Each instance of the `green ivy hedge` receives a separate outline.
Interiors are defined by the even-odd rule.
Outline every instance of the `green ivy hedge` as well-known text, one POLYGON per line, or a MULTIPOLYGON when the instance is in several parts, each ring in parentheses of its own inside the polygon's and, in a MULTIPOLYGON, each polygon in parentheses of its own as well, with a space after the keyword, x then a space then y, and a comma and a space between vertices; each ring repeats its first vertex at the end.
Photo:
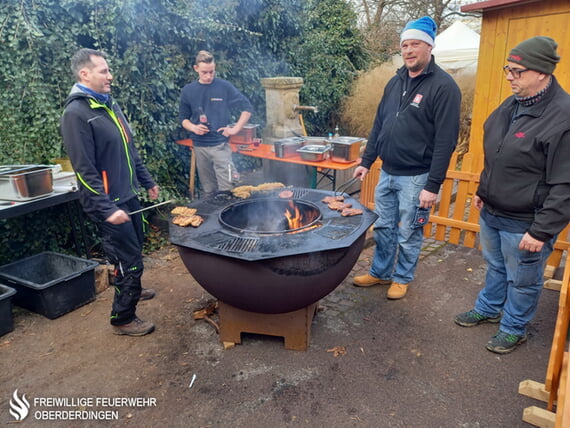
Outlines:
MULTIPOLYGON (((21 0, 3 3, 0 15, 0 164, 47 164, 64 155, 58 125, 63 103, 73 82, 69 66, 70 57, 80 46, 106 50, 115 80, 112 91, 128 117, 135 132, 137 146, 145 163, 161 187, 161 200, 187 196, 189 168, 188 149, 176 144, 176 140, 185 137, 177 122, 179 92, 183 85, 195 78, 192 65, 196 52, 201 49, 211 50, 216 58, 218 75, 232 82, 248 96, 255 108, 252 122, 265 125, 265 95, 259 82, 260 78, 281 75, 301 76, 306 81, 301 93, 302 103, 319 106, 320 114, 309 117, 308 129, 315 135, 325 135, 336 123, 336 112, 341 98, 347 93, 357 69, 365 67, 367 62, 353 12, 343 0, 218 0, 214 2, 191 0, 21 0)), ((72 251, 66 237, 67 220, 61 218, 61 207, 9 221, 0 221, 0 243, 5 249, 0 256, 0 264, 43 250, 72 251), (25 243, 15 244, 17 237, 25 243)), ((240 162, 239 168, 254 167, 250 160, 240 162)))

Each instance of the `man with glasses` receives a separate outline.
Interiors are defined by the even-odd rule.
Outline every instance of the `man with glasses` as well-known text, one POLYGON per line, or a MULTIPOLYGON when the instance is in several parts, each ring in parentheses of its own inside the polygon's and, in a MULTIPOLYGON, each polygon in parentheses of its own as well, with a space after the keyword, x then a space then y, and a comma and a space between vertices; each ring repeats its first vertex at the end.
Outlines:
POLYGON ((476 300, 474 309, 456 316, 455 321, 459 326, 470 327, 485 323, 500 323, 499 329, 486 345, 487 350, 501 354, 508 353, 527 340, 527 326, 534 317, 543 284, 544 267, 557 236, 570 220, 570 98, 552 74, 559 60, 556 41, 548 37, 538 36, 524 41, 511 50, 504 71, 513 93, 489 117, 484 125, 484 148, 485 160, 474 202, 480 212, 480 237, 484 259, 487 263, 485 286, 476 300))

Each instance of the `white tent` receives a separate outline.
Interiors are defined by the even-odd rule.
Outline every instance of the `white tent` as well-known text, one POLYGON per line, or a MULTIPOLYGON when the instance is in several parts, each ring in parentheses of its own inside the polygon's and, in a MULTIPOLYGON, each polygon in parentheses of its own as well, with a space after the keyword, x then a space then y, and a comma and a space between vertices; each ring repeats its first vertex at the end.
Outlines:
POLYGON ((475 73, 477 65, 480 39, 480 36, 461 21, 455 21, 452 25, 435 37, 435 46, 432 52, 435 57, 438 64, 447 70, 471 72, 475 73))

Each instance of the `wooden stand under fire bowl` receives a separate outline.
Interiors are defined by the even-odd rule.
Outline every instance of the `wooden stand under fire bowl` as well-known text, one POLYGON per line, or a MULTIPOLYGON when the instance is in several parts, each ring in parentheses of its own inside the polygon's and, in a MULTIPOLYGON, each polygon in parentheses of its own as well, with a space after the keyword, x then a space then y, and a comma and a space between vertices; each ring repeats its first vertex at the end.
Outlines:
POLYGON ((285 348, 291 350, 306 351, 310 341, 311 324, 317 308, 317 303, 310 304, 304 308, 290 312, 275 314, 268 314, 246 311, 219 301, 218 309, 220 325, 220 339, 225 346, 230 346, 241 343, 241 333, 249 333, 283 337, 285 348))

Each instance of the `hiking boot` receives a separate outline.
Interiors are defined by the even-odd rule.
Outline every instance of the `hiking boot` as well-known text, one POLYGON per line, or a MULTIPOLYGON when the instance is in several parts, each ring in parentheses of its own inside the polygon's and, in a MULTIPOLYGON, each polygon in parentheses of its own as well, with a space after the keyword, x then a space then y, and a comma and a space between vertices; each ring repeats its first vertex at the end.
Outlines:
POLYGON ((377 278, 367 273, 367 274, 353 277, 353 285, 360 287, 369 287, 375 285, 392 285, 392 279, 385 280, 377 278))
POLYGON ((387 297, 388 299, 395 300, 403 298, 407 293, 408 288, 409 284, 404 284, 396 282, 393 282, 389 289, 388 288, 387 297))
POLYGON ((140 293, 139 301, 147 300, 151 299, 156 296, 156 292, 154 289, 146 288, 142 288, 141 295, 140 293))
POLYGON ((456 315, 454 320, 457 325, 464 327, 471 327, 476 326, 483 323, 498 323, 502 317, 500 315, 496 317, 489 317, 479 313, 474 310, 473 310, 456 315))
POLYGON ((145 335, 154 331, 155 326, 152 322, 148 321, 144 321, 135 316, 135 319, 128 324, 120 325, 113 325, 113 330, 114 334, 119 335, 137 336, 141 336, 145 335))
POLYGON ((501 330, 497 330, 499 331, 487 342, 486 349, 492 352, 500 354, 504 354, 509 353, 515 350, 517 346, 527 341, 527 335, 519 336, 514 334, 510 334, 505 332, 501 330))

